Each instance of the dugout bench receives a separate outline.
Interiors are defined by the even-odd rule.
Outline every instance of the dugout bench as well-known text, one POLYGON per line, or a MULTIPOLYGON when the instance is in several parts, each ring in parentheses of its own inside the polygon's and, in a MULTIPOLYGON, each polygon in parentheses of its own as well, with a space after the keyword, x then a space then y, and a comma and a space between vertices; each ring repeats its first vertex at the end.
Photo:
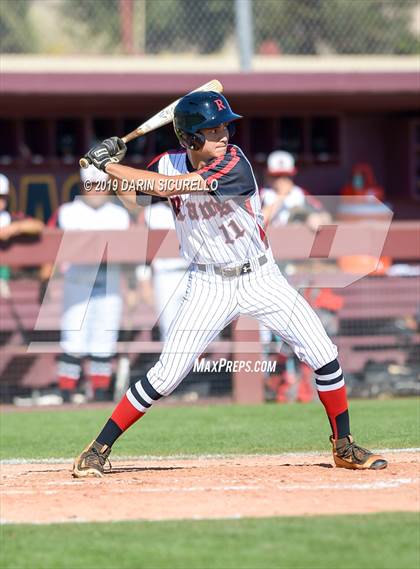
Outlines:
MULTIPOLYGON (((418 277, 367 277, 339 291, 344 298, 344 305, 340 312, 340 333, 334 340, 339 347, 342 366, 347 372, 358 372, 370 361, 393 361, 403 364, 413 343, 419 343, 420 337, 417 331, 409 333, 384 325, 416 316, 418 311, 420 282, 418 277)), ((0 385, 3 400, 10 400, 11 393, 19 389, 41 387, 55 381, 55 355, 60 352, 57 326, 60 310, 60 285, 50 291, 53 297, 44 325, 51 319, 51 329, 33 331, 39 314, 38 283, 35 279, 22 278, 11 282, 11 299, 0 299, 1 332, 0 385)), ((62 232, 47 228, 40 241, 30 242, 16 240, 1 249, 2 263, 17 267, 38 265, 55 259, 62 243, 62 232)), ((159 354, 162 344, 152 338, 152 329, 156 319, 152 309, 140 304, 134 313, 125 314, 122 326, 123 331, 129 319, 131 332, 124 341, 118 343, 118 354, 126 354, 132 362, 138 352, 159 354)), ((234 330, 232 339, 213 342, 206 352, 215 358, 222 356, 258 360, 261 356, 258 327, 249 319, 241 319, 234 330)), ((118 260, 125 263, 137 263, 152 259, 158 250, 161 256, 174 256, 174 239, 165 232, 152 232, 149 236, 144 228, 129 229, 134 242, 146 242, 147 246, 139 258, 139 251, 130 248, 117 252, 118 260)), ((392 225, 384 247, 384 254, 403 260, 419 260, 419 222, 397 222, 392 225)), ((313 235, 304 227, 286 227, 270 232, 270 241, 274 251, 283 251, 282 246, 293 235, 293 258, 306 258, 308 251, 317 251, 317 255, 325 257, 322 234, 319 247, 313 235), (295 238, 298 232, 301 236, 299 249, 295 238)), ((237 373, 232 378, 232 399, 239 402, 262 402, 264 395, 262 376, 237 373)), ((79 239, 72 239, 67 251, 70 259, 91 261, 91 256, 102 259, 103 251, 97 232, 88 232, 90 236, 79 235, 79 239)), ((108 244, 110 236, 108 232, 105 239, 108 244)), ((317 283, 312 280, 311 286, 317 283)))

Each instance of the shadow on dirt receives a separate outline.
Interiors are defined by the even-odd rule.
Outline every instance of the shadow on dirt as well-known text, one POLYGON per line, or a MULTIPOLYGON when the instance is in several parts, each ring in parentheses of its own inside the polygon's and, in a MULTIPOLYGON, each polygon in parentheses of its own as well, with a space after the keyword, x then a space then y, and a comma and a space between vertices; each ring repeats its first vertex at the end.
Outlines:
POLYGON ((278 466, 285 467, 302 467, 306 468, 311 467, 316 467, 332 469, 333 467, 334 466, 328 463, 322 463, 310 464, 312 463, 295 464, 285 463, 278 466))
POLYGON ((119 474, 123 473, 142 472, 161 471, 184 470, 186 469, 189 470, 193 468, 198 468, 189 466, 187 467, 178 466, 168 467, 151 467, 143 466, 145 467, 129 466, 125 467, 113 467, 111 471, 105 473, 108 475, 119 474))

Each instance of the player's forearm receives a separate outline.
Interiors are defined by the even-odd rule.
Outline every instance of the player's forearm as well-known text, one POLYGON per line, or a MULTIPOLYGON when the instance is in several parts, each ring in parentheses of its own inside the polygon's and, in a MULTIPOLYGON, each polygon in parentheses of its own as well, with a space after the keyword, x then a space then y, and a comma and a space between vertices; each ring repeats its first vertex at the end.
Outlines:
POLYGON ((122 203, 128 210, 133 212, 139 210, 141 206, 137 202, 136 197, 136 193, 127 191, 128 192, 122 192, 121 181, 113 176, 110 176, 111 180, 111 185, 112 189, 118 197, 122 203))
POLYGON ((264 222, 267 226, 269 224, 279 208, 281 207, 284 201, 285 196, 281 194, 279 195, 278 195, 273 203, 269 205, 262 207, 262 212, 264 220, 264 222))
POLYGON ((140 209, 140 205, 137 203, 136 196, 122 194, 118 192, 118 197, 124 206, 130 211, 135 212, 133 211, 137 211, 140 209))
POLYGON ((262 208, 262 212, 265 226, 268 226, 272 219, 274 215, 277 208, 276 209, 276 204, 272 204, 262 208))
POLYGON ((44 227, 43 222, 37 219, 32 218, 28 218, 20 221, 13 222, 12 226, 13 226, 15 236, 24 234, 29 235, 37 235, 41 233, 44 227))
POLYGON ((173 176, 168 176, 145 170, 141 170, 121 165, 121 164, 110 163, 106 167, 106 172, 114 178, 119 180, 118 194, 126 196, 134 196, 134 200, 137 193, 167 198, 173 196, 183 194, 207 191, 207 187, 203 178, 195 173, 173 176))
POLYGON ((42 281, 46 281, 50 279, 53 273, 53 267, 54 267, 53 263, 46 263, 42 265, 41 266, 39 270, 39 277, 42 281))
POLYGON ((29 219, 21 222, 22 224, 22 230, 24 233, 36 235, 40 234, 43 230, 44 226, 43 222, 37 219, 29 219))

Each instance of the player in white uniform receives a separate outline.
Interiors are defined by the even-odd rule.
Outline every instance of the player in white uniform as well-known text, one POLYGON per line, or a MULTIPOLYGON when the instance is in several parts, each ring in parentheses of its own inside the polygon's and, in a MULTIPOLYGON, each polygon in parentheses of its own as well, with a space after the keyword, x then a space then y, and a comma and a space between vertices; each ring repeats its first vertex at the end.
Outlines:
POLYGON ((302 188, 296 185, 293 178, 297 172, 294 159, 290 153, 283 151, 274 151, 267 158, 267 173, 270 183, 270 187, 263 187, 261 194, 265 225, 283 226, 292 221, 303 218, 306 225, 311 229, 315 231, 320 224, 327 224, 331 221, 331 217, 323 208, 321 203, 302 188))
POLYGON ((267 325, 292 346, 296 354, 314 370, 317 389, 332 426, 333 455, 337 466, 355 469, 377 469, 386 467, 387 460, 356 445, 350 435, 348 407, 343 374, 337 359, 337 349, 325 332, 318 317, 304 299, 288 284, 275 263, 264 230, 259 195, 251 165, 239 147, 229 143, 234 121, 242 117, 232 112, 225 97, 215 92, 196 92, 183 97, 175 109, 174 127, 183 150, 165 153, 156 160, 148 172, 117 164, 124 152, 124 143, 116 137, 106 140, 89 151, 86 156, 93 164, 120 181, 119 196, 128 207, 141 202, 144 193, 170 199, 182 254, 190 264, 188 286, 182 303, 172 324, 160 358, 147 374, 130 387, 95 440, 75 460, 72 473, 76 477, 103 475, 105 463, 117 438, 146 412, 158 399, 171 393, 188 373, 196 359, 225 326, 242 314, 250 315, 267 325))
MULTIPOLYGON (((42 221, 27 216, 22 213, 10 213, 7 208, 9 199, 10 185, 8 178, 4 174, 0 173, 0 243, 5 243, 14 238, 22 235, 33 236, 37 236, 42 232, 44 225, 42 221)), ((10 270, 8 266, 0 265, 0 298, 8 299, 9 303, 12 303, 10 287, 9 288, 10 274, 10 270)))
MULTIPOLYGON (((64 401, 69 401, 76 389, 81 373, 82 358, 88 357, 88 374, 95 400, 100 400, 105 398, 110 385, 112 368, 111 361, 115 351, 122 311, 122 300, 120 290, 121 273, 119 265, 113 264, 100 266, 74 263, 67 267, 64 274, 63 307, 60 344, 63 351, 58 363, 58 382, 64 401)), ((89 182, 93 189, 75 198, 72 202, 61 205, 48 224, 67 231, 110 230, 127 230, 130 223, 129 214, 97 185, 108 180, 108 175, 91 165, 80 172, 82 184, 89 182)))

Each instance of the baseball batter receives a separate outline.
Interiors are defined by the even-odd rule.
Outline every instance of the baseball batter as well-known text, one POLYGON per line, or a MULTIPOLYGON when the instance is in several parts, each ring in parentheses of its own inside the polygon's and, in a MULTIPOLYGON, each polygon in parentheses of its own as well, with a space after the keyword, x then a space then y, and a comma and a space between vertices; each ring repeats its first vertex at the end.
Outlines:
POLYGON ((232 111, 225 97, 215 92, 196 92, 183 97, 174 111, 174 128, 183 150, 166 152, 151 163, 148 170, 138 170, 119 164, 124 152, 124 142, 116 137, 105 140, 85 154, 91 163, 119 181, 118 194, 128 208, 142 202, 144 192, 170 200, 182 254, 190 265, 186 293, 170 328, 160 359, 147 374, 130 387, 95 440, 74 461, 73 476, 103 476, 105 464, 115 441, 159 399, 170 394, 188 373, 196 359, 223 328, 242 314, 253 316, 271 329, 292 347, 299 358, 314 370, 317 390, 331 424, 334 462, 337 466, 352 469, 382 469, 388 465, 385 459, 355 444, 351 434, 344 376, 337 358, 337 349, 326 334, 318 317, 305 300, 288 283, 276 265, 264 231, 260 202, 252 167, 239 147, 229 143, 235 121, 242 118, 232 111))

